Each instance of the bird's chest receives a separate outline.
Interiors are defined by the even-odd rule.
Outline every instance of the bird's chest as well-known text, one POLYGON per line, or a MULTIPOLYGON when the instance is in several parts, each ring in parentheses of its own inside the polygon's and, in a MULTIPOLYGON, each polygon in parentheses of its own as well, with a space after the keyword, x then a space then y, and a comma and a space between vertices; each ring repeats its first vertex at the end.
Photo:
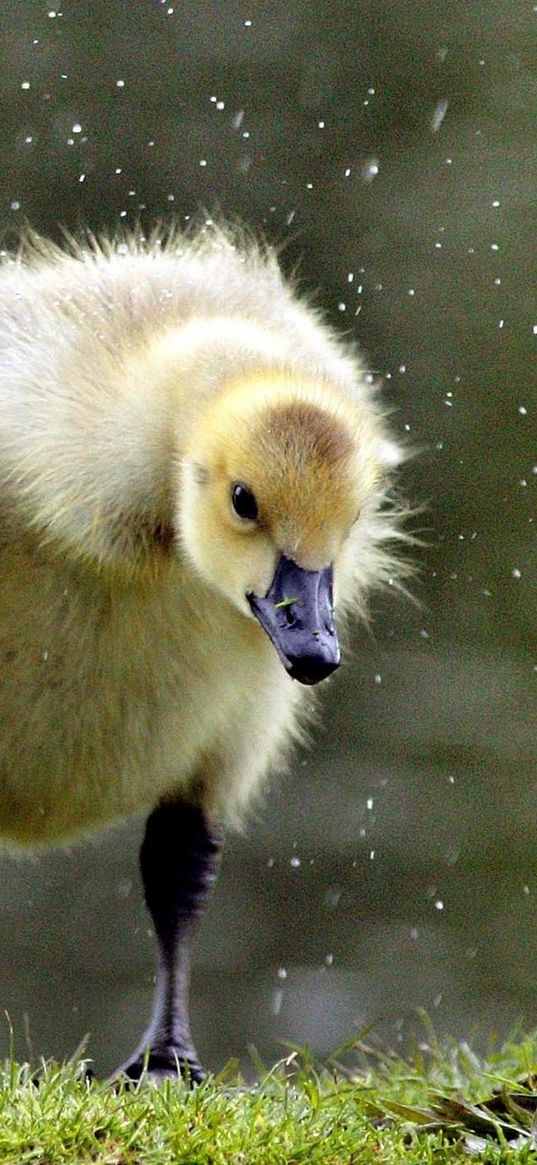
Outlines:
POLYGON ((188 786, 202 757, 218 737, 241 690, 254 682, 248 636, 241 638, 240 617, 223 613, 217 600, 205 610, 189 603, 179 582, 141 594, 124 592, 104 594, 50 573, 41 578, 36 570, 12 574, 3 580, 0 626, 0 830, 23 841, 65 835, 153 805, 164 790, 188 786))

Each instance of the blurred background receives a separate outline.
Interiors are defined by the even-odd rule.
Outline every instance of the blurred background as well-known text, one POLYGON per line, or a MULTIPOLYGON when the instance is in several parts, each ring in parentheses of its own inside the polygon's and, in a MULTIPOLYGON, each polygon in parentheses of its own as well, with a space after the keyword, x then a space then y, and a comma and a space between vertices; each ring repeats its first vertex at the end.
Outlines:
MULTIPOLYGON (((436 1030, 485 1048, 520 1024, 534 1027, 537 1010, 536 707, 535 566, 537 274, 537 6, 526 0, 343 0, 329 5, 320 1, 94 0, 92 4, 5 0, 0 15, 0 216, 5 247, 26 222, 57 240, 63 227, 113 228, 208 213, 239 216, 283 248, 282 261, 318 299, 335 326, 359 341, 371 370, 383 379, 394 428, 419 452, 403 473, 402 490, 414 502, 425 503, 417 606, 392 594, 375 602, 373 632, 356 627, 344 666, 326 689, 322 724, 287 776, 277 778, 244 836, 230 839, 218 889, 199 942, 192 991, 194 1030, 203 1060, 215 1070, 236 1055, 248 1072, 251 1044, 269 1064, 291 1043, 308 1043, 322 1056, 369 1028, 387 1045, 404 1048, 424 1034, 419 1011, 426 1010, 436 1030)), ((131 1051, 146 1020, 152 990, 154 946, 138 883, 137 853, 143 825, 138 820, 65 851, 0 860, 0 1007, 10 1014, 18 1055, 68 1056, 86 1032, 97 1071, 106 1072, 131 1051)))

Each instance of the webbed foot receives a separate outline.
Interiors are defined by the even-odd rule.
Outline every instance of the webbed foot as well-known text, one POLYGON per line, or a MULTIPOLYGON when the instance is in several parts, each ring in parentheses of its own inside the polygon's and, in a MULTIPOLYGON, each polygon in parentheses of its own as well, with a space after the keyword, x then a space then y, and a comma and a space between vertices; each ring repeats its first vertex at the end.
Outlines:
POLYGON ((123 1064, 113 1075, 112 1080, 120 1084, 122 1080, 133 1084, 138 1083, 142 1078, 157 1084, 167 1079, 181 1079, 190 1087, 200 1084, 206 1078, 206 1073, 199 1063, 185 1054, 183 1050, 172 1047, 151 1049, 145 1054, 123 1064))

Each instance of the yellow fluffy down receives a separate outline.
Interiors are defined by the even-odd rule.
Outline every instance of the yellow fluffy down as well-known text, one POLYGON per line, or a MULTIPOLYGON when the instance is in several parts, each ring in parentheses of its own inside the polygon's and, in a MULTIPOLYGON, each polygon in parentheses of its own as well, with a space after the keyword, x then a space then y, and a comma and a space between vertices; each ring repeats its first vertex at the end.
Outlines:
POLYGON ((154 805, 162 795, 176 791, 200 803, 212 819, 234 820, 299 729, 305 691, 286 674, 269 639, 250 611, 245 595, 266 593, 281 553, 309 571, 334 563, 337 617, 348 607, 363 611, 367 590, 392 578, 396 566, 388 548, 399 535, 397 510, 386 506, 387 478, 399 455, 356 352, 338 338, 282 277, 273 253, 219 228, 184 237, 175 233, 164 243, 134 237, 57 249, 34 239, 0 269, 0 829, 5 838, 26 844, 58 840, 154 805), (231 507, 231 491, 237 482, 253 490, 259 505, 258 522, 241 522, 231 507))

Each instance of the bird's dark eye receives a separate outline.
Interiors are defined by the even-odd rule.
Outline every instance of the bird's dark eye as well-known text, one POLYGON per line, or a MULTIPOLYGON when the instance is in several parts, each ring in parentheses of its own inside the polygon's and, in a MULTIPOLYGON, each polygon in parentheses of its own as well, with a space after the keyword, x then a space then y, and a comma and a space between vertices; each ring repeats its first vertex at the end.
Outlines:
POLYGON ((232 503, 234 511, 240 518, 252 521, 258 520, 258 506, 253 492, 245 485, 238 483, 232 487, 232 503))

